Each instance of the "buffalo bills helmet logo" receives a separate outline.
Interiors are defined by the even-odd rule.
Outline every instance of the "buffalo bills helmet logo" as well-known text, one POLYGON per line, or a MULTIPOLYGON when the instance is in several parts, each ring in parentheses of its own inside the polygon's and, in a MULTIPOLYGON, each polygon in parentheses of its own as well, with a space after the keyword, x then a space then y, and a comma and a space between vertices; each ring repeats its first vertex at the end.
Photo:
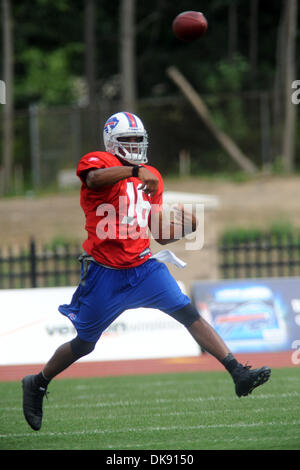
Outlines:
POLYGON ((74 321, 76 318, 76 314, 72 313, 69 313, 68 316, 70 319, 70 320, 74 321))
POLYGON ((115 128, 118 125, 119 121, 116 117, 112 117, 105 123, 104 127, 104 131, 107 133, 111 130, 115 128))

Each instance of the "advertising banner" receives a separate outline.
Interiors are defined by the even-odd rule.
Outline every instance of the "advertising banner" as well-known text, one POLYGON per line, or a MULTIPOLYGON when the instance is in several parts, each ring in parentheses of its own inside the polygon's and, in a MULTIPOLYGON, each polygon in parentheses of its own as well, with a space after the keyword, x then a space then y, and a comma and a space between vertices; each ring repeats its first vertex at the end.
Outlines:
POLYGON ((296 342, 300 340, 300 278, 275 278, 261 279, 230 280, 215 282, 197 282, 192 285, 192 299, 199 312, 214 328, 234 353, 253 352, 269 352, 285 350, 291 350, 296 342))
MULTIPOLYGON (((42 364, 49 360, 56 349, 62 344, 74 338, 76 333, 70 320, 58 312, 58 306, 71 300, 76 287, 61 287, 59 288, 46 288, 10 290, 0 290, 1 310, 0 335, 0 365, 27 364, 42 364)), ((199 347, 184 327, 168 315, 156 309, 139 308, 125 311, 103 334, 96 346, 95 351, 79 361, 95 361, 194 356, 200 354, 199 347)))

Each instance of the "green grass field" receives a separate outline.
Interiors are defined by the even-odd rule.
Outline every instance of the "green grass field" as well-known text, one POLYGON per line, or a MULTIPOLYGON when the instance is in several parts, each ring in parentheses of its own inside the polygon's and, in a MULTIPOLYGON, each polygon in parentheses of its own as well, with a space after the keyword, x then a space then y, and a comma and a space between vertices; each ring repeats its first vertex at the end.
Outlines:
POLYGON ((21 385, 17 382, 0 382, 0 450, 72 450, 79 449, 94 450, 153 450, 266 449, 300 449, 300 368, 273 369, 270 381, 247 397, 237 398, 234 393, 233 383, 227 372, 210 372, 81 379, 65 379, 53 381, 49 388, 49 400, 45 401, 43 426, 39 432, 32 431, 23 418, 21 403, 21 385))

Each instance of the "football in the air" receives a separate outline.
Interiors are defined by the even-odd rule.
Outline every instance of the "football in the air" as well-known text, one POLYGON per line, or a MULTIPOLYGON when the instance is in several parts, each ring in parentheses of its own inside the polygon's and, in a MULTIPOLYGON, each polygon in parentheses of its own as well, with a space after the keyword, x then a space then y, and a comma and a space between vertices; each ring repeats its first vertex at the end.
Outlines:
POLYGON ((207 21, 203 13, 195 11, 186 11, 176 16, 173 22, 172 27, 175 36, 180 40, 188 42, 193 41, 199 38, 204 35, 207 29, 208 25, 207 21))

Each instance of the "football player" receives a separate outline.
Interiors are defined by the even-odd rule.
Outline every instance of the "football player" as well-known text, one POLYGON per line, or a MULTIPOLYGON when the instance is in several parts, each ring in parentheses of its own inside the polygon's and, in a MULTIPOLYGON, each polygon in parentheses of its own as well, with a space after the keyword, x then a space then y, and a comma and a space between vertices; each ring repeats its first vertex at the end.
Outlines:
POLYGON ((147 164, 148 136, 141 119, 130 112, 120 112, 111 116, 104 125, 103 136, 105 151, 91 152, 81 158, 77 168, 77 174, 81 181, 81 206, 85 214, 87 237, 83 244, 84 252, 81 257, 81 279, 69 305, 59 305, 59 311, 70 319, 76 330, 78 336, 58 348, 39 374, 23 377, 23 409, 26 420, 34 430, 40 430, 42 423, 42 404, 49 382, 78 359, 92 352, 103 331, 125 310, 143 307, 159 309, 184 325, 202 349, 214 356, 226 368, 233 378, 236 395, 245 397, 255 388, 268 380, 271 372, 269 368, 252 369, 239 363, 213 328, 200 315, 189 299, 181 290, 165 264, 151 254, 149 230, 160 244, 165 245, 175 241, 181 237, 196 230, 197 222, 195 215, 184 210, 184 206, 179 205, 177 209, 179 217, 165 220, 163 214, 163 180, 158 170, 147 164))

